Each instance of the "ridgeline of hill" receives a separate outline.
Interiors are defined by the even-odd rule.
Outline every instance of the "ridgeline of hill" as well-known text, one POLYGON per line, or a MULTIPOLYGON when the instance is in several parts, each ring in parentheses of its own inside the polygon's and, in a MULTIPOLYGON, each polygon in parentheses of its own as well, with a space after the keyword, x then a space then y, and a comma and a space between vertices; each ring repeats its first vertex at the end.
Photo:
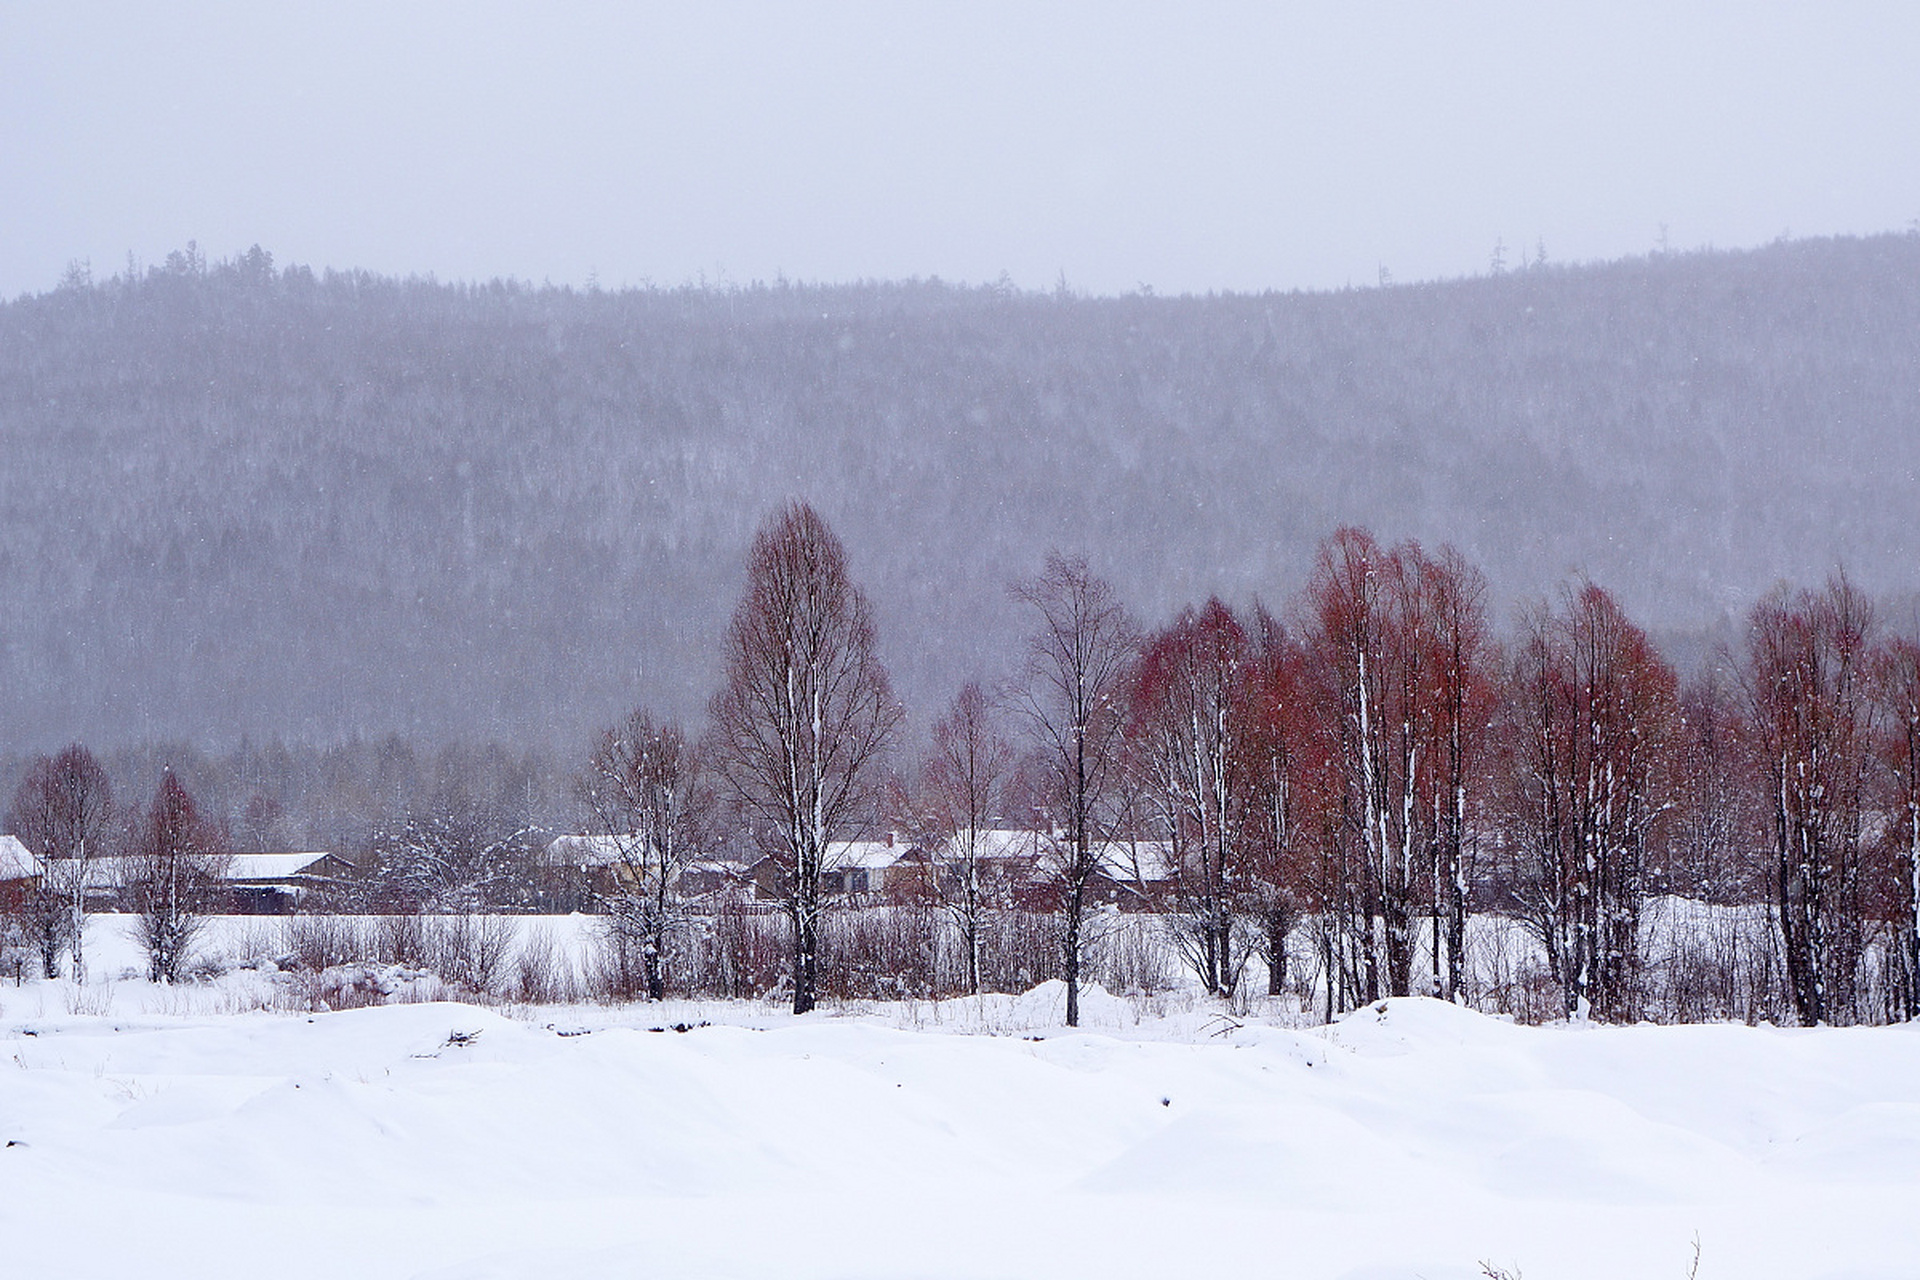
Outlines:
POLYGON ((1776 580, 1818 581, 1840 560, 1869 590, 1912 591, 1920 578, 1920 234, 1679 255, 1344 293, 1181 298, 1040 296, 926 283, 604 293, 277 270, 263 253, 210 267, 196 258, 0 304, 0 750, 185 737, 214 747, 248 735, 309 742, 397 732, 425 740, 537 741, 569 750, 637 701, 689 716, 704 705, 751 530, 781 500, 808 497, 846 540, 901 692, 925 718, 965 680, 1006 674, 1025 626, 1004 585, 1036 570, 1049 546, 1084 552, 1149 619, 1208 593, 1284 604, 1304 581, 1316 542, 1341 522, 1461 548, 1489 573, 1498 617, 1584 570, 1654 629, 1735 632, 1746 607, 1776 580))

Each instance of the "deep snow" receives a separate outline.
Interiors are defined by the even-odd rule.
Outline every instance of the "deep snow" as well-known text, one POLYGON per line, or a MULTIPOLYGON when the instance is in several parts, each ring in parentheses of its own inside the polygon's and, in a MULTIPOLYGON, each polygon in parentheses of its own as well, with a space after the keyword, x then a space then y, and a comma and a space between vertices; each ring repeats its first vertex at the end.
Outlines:
POLYGON ((314 1014, 251 1010, 253 974, 166 991, 127 981, 78 993, 62 982, 0 988, 0 1230, 6 1275, 171 1277, 1092 1276, 1278 1275, 1446 1280, 1479 1275, 1482 1260, 1538 1280, 1686 1277, 1698 1235, 1701 1280, 1920 1275, 1920 1029, 1516 1026, 1428 1000, 1388 1001, 1316 1030, 1283 1027, 1184 1001, 1089 1000, 1097 1030, 1062 1029, 1057 987, 1014 998, 830 1009, 797 1020, 767 1005, 719 1003, 497 1011, 443 1002, 314 1014))

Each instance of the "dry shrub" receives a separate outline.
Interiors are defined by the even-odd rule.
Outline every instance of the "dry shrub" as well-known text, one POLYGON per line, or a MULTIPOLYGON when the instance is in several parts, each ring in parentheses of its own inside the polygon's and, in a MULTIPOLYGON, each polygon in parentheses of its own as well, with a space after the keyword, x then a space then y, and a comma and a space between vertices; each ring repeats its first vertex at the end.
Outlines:
POLYGON ((1776 927, 1769 911, 1758 907, 1731 907, 1671 901, 1661 912, 1650 913, 1645 1004, 1649 1017, 1667 1022, 1745 1021, 1788 1021, 1792 1019, 1776 927))
POLYGON ((1107 990, 1117 993, 1158 994, 1170 986, 1174 959, 1157 917, 1142 915, 1123 915, 1112 921, 1101 932, 1094 949, 1090 971, 1107 990))
POLYGON ((284 919, 282 933, 282 953, 299 969, 315 972, 371 958, 372 948, 364 930, 355 918, 322 914, 297 914, 284 919))
POLYGON ((602 929, 588 960, 586 976, 587 991, 592 998, 603 1003, 621 1003, 643 998, 646 993, 646 974, 639 942, 625 931, 615 928, 602 929))
POLYGON ((572 965, 558 947, 550 931, 538 927, 527 933, 513 962, 512 998, 522 1003, 545 1004, 569 1002, 577 998, 578 992, 572 965))
POLYGON ((1022 993, 1044 982, 1063 977, 1064 922, 1057 914, 1010 910, 990 917, 981 933, 980 979, 983 992, 1022 993))
POLYGON ((433 958, 428 936, 426 917, 414 912, 385 915, 378 918, 374 931, 373 947, 376 958, 386 964, 417 968, 429 967, 433 958))
POLYGON ((682 949, 676 979, 687 990, 735 998, 755 998, 780 989, 790 980, 792 936, 785 915, 736 896, 727 898, 707 921, 692 945, 682 949))
MULTIPOLYGON (((820 995, 846 999, 918 999, 962 991, 964 970, 957 931, 943 912, 919 904, 899 904, 831 910, 822 920, 818 975, 820 995)), ((662 969, 670 993, 744 999, 767 997, 791 989, 792 925, 780 908, 739 895, 720 900, 677 930, 662 969)), ((984 920, 981 937, 981 989, 1019 993, 1060 974, 1062 929, 1059 917, 1043 913, 1003 912, 984 920)), ((639 942, 609 928, 598 938, 579 978, 582 994, 600 1001, 627 1001, 645 997, 645 971, 639 942)))
POLYGON ((433 917, 425 929, 430 961, 429 967, 451 986, 478 996, 497 995, 507 975, 509 958, 513 955, 519 926, 512 917, 476 914, 433 917))
POLYGON ((860 999, 928 998, 943 989, 939 979, 942 918, 931 910, 913 905, 856 909, 829 915, 824 922, 820 963, 820 992, 829 997, 860 999))
MULTIPOLYGON (((778 909, 734 895, 702 902, 704 910, 676 918, 665 933, 663 954, 659 958, 659 977, 665 996, 706 995, 742 999, 759 998, 786 980, 790 961, 790 934, 778 909)), ((576 985, 583 997, 602 1002, 622 1002, 647 998, 646 937, 615 916, 601 917, 576 985)))

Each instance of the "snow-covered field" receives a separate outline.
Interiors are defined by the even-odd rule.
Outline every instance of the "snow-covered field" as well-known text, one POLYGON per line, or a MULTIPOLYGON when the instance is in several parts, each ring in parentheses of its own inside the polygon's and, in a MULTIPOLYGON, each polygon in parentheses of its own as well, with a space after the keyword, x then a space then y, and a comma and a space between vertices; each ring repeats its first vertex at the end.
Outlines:
POLYGON ((1319 1029, 1227 1016, 1192 998, 1089 999, 1090 1029, 1062 1029, 1057 987, 1019 997, 826 1009, 799 1020, 759 1003, 492 1010, 442 1002, 313 1013, 260 1010, 262 976, 244 972, 205 986, 31 984, 0 989, 0 1274, 39 1277, 1101 1276, 1471 1277, 1487 1262, 1530 1280, 1686 1278, 1698 1238, 1700 1279, 1920 1276, 1920 1028, 1795 1031, 1742 1026, 1523 1028, 1430 1001, 1389 1001, 1319 1029))

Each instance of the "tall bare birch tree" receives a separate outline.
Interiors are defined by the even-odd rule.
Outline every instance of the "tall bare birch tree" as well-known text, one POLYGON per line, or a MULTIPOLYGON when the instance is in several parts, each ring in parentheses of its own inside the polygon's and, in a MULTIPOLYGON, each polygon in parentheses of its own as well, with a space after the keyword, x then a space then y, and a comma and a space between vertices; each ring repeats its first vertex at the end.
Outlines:
POLYGON ((1434 883, 1432 901, 1434 968, 1446 1000, 1463 998, 1468 907, 1467 836, 1471 786, 1478 773, 1487 730, 1494 711, 1493 671, 1497 662, 1486 619, 1487 583, 1481 572, 1452 547, 1443 547, 1438 557, 1426 563, 1422 575, 1428 607, 1423 611, 1429 625, 1435 700, 1431 754, 1437 764, 1432 870, 1434 883))
POLYGON ((1418 547, 1382 548, 1366 530, 1344 527, 1323 543, 1307 594, 1316 629, 1312 644, 1319 661, 1346 782, 1344 820, 1357 845, 1358 884, 1349 895, 1352 945, 1362 970, 1365 998, 1409 994, 1425 835, 1433 760, 1423 752, 1431 709, 1423 664, 1432 656, 1418 641, 1425 601, 1418 582, 1418 547))
POLYGON ((1323 543, 1307 595, 1314 631, 1309 644, 1319 672, 1325 713, 1345 783, 1343 822, 1354 856, 1349 861, 1358 884, 1335 886, 1351 923, 1335 940, 1354 952, 1366 997, 1409 994, 1417 951, 1417 924, 1424 905, 1431 923, 1433 974, 1440 992, 1451 998, 1460 986, 1466 929, 1466 831, 1477 762, 1491 708, 1483 578, 1451 547, 1432 557, 1411 541, 1383 549, 1365 529, 1343 527, 1323 543))
POLYGON ((829 842, 845 837, 870 806, 883 752, 903 717, 876 649, 870 605, 849 577, 844 546, 810 505, 796 502, 772 517, 756 534, 748 558, 747 590, 736 608, 725 642, 723 686, 711 703, 715 765, 742 811, 756 826, 782 870, 784 903, 792 925, 793 1012, 805 1013, 816 1005, 821 873, 829 842))
POLYGON ((1640 931, 1648 855, 1657 825, 1675 808, 1678 708, 1677 677, 1608 592, 1588 582, 1568 594, 1559 612, 1534 611, 1514 655, 1507 693, 1506 752, 1510 818, 1527 859, 1522 889, 1531 925, 1541 939, 1571 1015, 1588 1009, 1605 1020, 1635 1017, 1642 962, 1640 931))

